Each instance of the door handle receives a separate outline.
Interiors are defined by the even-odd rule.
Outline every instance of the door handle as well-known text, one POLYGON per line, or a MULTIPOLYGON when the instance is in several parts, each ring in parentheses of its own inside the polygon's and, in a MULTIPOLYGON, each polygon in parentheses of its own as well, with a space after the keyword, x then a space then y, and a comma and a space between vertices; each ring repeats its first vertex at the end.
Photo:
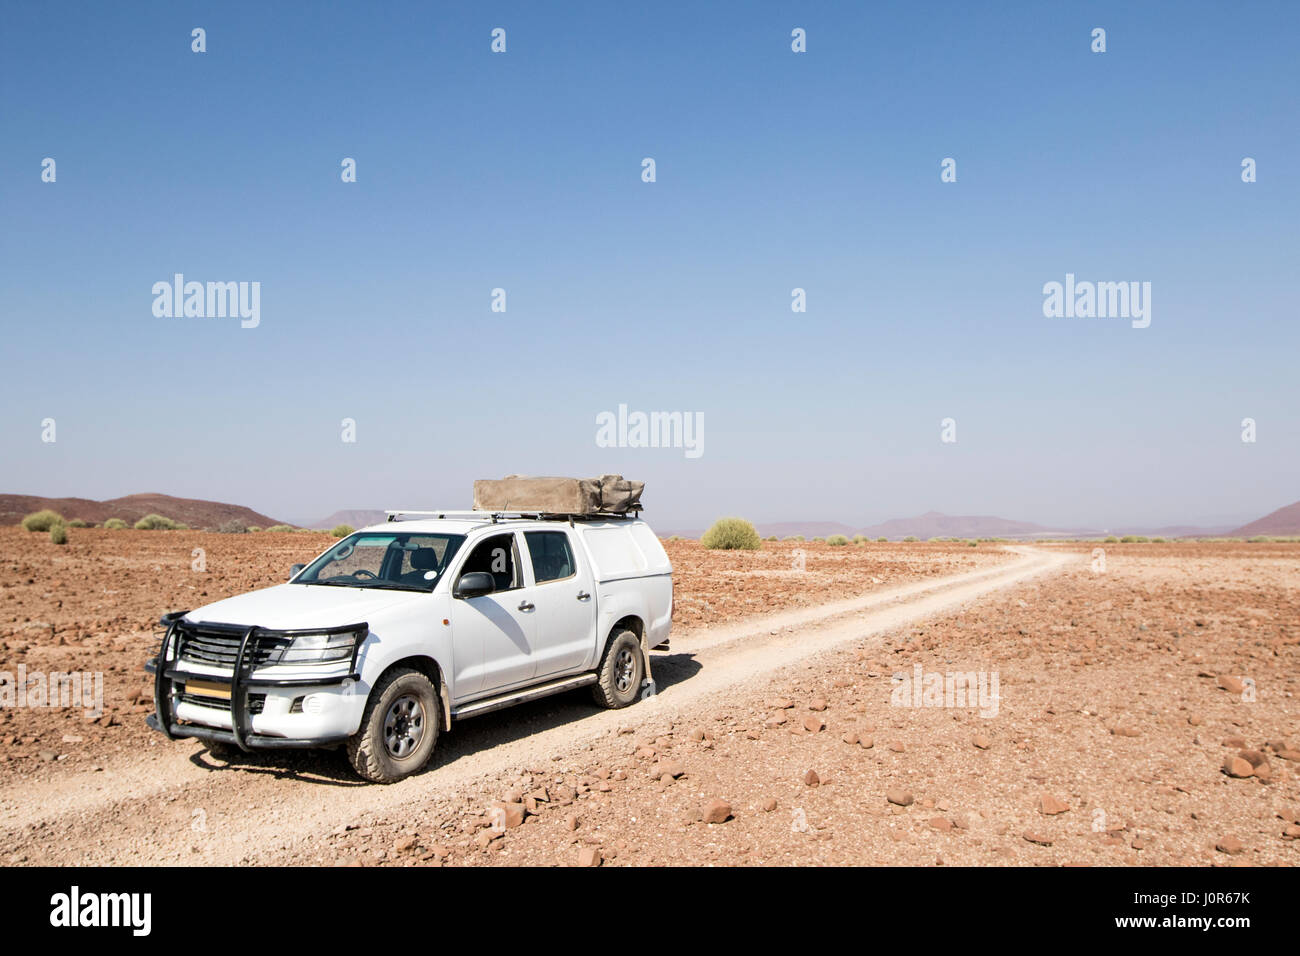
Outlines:
POLYGON ((586 592, 580 590, 577 595, 577 600, 582 601, 588 600, 590 598, 590 594, 586 592))
POLYGON ((530 611, 534 609, 534 604, 526 601, 522 601, 518 606, 518 610, 523 611, 530 611))

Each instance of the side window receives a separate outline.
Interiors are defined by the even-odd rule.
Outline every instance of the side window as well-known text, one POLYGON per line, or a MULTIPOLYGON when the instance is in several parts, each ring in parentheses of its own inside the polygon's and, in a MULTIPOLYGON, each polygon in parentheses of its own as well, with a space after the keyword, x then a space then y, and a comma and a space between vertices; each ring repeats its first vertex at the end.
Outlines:
POLYGON ((513 534, 501 534, 487 538, 477 544, 461 568, 461 574, 472 572, 486 572, 493 575, 497 591, 511 590, 520 586, 520 577, 517 566, 516 551, 513 534))
POLYGON ((573 576, 576 572, 575 560, 567 534, 559 531, 535 531, 525 533, 535 579, 538 584, 573 576))

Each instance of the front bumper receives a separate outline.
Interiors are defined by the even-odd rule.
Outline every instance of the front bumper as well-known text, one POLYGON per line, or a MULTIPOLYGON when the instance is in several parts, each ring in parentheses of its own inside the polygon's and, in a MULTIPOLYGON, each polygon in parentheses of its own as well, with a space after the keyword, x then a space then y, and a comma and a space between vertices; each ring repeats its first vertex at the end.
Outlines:
POLYGON ((154 677, 154 711, 145 723, 171 740, 193 738, 236 745, 243 751, 315 747, 342 742, 354 733, 367 697, 356 668, 362 640, 357 640, 345 673, 334 672, 327 676, 254 677, 253 673, 263 643, 308 633, 366 631, 366 623, 327 629, 292 630, 201 625, 205 631, 224 630, 237 650, 230 673, 209 673, 189 665, 179 656, 180 641, 198 628, 182 620, 187 611, 165 614, 160 622, 166 630, 158 655, 144 666, 154 677), (188 693, 191 682, 229 686, 229 696, 203 697, 188 693))

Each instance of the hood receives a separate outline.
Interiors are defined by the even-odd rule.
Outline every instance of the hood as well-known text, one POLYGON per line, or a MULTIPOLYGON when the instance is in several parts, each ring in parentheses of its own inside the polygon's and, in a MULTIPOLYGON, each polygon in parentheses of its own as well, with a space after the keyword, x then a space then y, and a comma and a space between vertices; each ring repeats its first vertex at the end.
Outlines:
POLYGON ((215 602, 190 611, 186 616, 187 621, 264 627, 275 629, 293 629, 337 626, 372 621, 375 615, 390 608, 414 601, 428 600, 431 594, 424 592, 314 585, 283 584, 215 602))

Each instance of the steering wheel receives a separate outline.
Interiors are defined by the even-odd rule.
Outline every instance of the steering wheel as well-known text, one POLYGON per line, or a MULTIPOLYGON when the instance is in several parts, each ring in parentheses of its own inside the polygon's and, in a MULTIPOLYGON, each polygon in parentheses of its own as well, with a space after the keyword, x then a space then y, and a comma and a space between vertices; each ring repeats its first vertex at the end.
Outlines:
POLYGON ((350 575, 354 578, 359 578, 363 576, 369 579, 377 579, 378 575, 368 569, 360 568, 353 571, 350 575))

